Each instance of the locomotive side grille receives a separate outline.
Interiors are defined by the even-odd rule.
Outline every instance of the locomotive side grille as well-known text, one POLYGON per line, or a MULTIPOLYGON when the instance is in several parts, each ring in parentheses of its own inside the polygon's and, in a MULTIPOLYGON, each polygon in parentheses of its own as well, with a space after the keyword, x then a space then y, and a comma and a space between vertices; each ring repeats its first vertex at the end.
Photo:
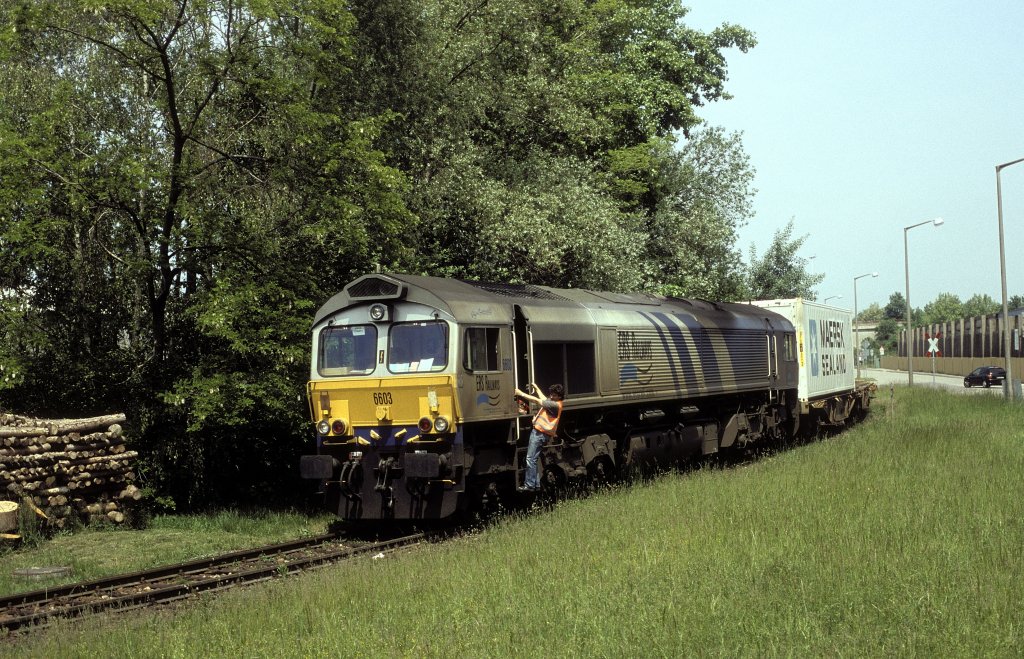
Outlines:
POLYGON ((350 285, 347 289, 349 296, 353 298, 368 298, 377 299, 398 297, 400 289, 399 285, 394 282, 385 279, 374 277, 368 277, 359 280, 350 285))
POLYGON ((523 298, 564 301, 569 299, 536 286, 529 285, 505 284, 466 281, 465 283, 494 294, 512 298, 523 298))
POLYGON ((748 382, 759 382, 765 379, 769 360, 769 356, 764 333, 738 331, 726 333, 726 342, 732 355, 733 369, 737 383, 748 382))
MULTIPOLYGON (((700 332, 699 352, 705 383, 709 388, 720 388, 726 381, 722 372, 723 364, 719 362, 719 358, 716 352, 715 342, 722 346, 721 332, 715 328, 713 333, 706 328, 700 332)), ((733 382, 733 378, 729 377, 729 383, 733 382)))

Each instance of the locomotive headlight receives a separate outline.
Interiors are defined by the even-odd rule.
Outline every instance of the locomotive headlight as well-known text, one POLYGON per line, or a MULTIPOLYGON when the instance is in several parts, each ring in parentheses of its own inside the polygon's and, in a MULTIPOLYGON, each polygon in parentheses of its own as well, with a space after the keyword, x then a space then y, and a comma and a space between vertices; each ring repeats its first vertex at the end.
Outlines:
POLYGON ((334 420, 331 425, 331 429, 335 435, 344 435, 348 428, 347 420, 339 418, 334 420))
POLYGON ((369 317, 374 322, 380 322, 388 320, 388 309, 384 304, 376 303, 369 307, 369 317))
POLYGON ((422 417, 418 423, 418 428, 421 433, 429 433, 433 428, 433 424, 432 420, 428 417, 422 417))
POLYGON ((319 435, 326 435, 330 432, 331 426, 329 422, 325 419, 317 422, 316 429, 319 435))
POLYGON ((449 420, 445 416, 440 416, 435 419, 434 423, 434 427, 438 433, 446 433, 450 426, 449 420))

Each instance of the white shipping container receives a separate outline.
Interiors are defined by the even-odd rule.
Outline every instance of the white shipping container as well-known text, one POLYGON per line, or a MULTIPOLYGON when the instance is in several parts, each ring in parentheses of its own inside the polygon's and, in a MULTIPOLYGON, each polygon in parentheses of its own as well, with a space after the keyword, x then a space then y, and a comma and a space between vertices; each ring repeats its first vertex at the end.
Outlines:
POLYGON ((848 310, 804 300, 801 298, 753 301, 753 305, 769 309, 787 318, 796 328, 800 370, 798 397, 804 403, 855 389, 856 366, 854 356, 852 313, 848 310))

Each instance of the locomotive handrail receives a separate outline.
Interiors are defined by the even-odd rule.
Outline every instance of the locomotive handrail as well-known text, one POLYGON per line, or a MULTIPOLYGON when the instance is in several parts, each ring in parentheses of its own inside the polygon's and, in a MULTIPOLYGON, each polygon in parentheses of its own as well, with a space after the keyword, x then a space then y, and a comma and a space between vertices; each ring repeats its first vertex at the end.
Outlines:
POLYGON ((778 348, 777 335, 773 334, 772 337, 772 346, 771 351, 773 359, 774 370, 772 378, 778 379, 779 375, 779 353, 778 348))
POLYGON ((328 446, 341 446, 353 444, 366 445, 370 445, 369 441, 358 437, 354 437, 351 439, 340 442, 332 442, 324 441, 321 445, 328 446))
POLYGON ((408 444, 416 443, 419 444, 434 444, 443 443, 447 440, 440 436, 435 439, 424 439, 421 435, 417 435, 405 441, 408 444))

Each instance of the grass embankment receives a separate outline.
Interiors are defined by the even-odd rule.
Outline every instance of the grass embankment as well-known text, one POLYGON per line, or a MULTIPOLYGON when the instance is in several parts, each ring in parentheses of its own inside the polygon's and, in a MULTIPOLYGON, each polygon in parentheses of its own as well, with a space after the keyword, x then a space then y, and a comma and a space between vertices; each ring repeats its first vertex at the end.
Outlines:
POLYGON ((266 585, 203 600, 171 611, 68 623, 4 650, 42 656, 460 656, 807 655, 909 655, 1016 656, 1023 650, 1024 504, 1024 407, 1006 405, 998 398, 897 389, 895 418, 876 408, 872 418, 851 432, 771 456, 740 468, 664 476, 652 482, 563 503, 542 514, 505 521, 475 536, 381 560, 366 559, 266 585))

